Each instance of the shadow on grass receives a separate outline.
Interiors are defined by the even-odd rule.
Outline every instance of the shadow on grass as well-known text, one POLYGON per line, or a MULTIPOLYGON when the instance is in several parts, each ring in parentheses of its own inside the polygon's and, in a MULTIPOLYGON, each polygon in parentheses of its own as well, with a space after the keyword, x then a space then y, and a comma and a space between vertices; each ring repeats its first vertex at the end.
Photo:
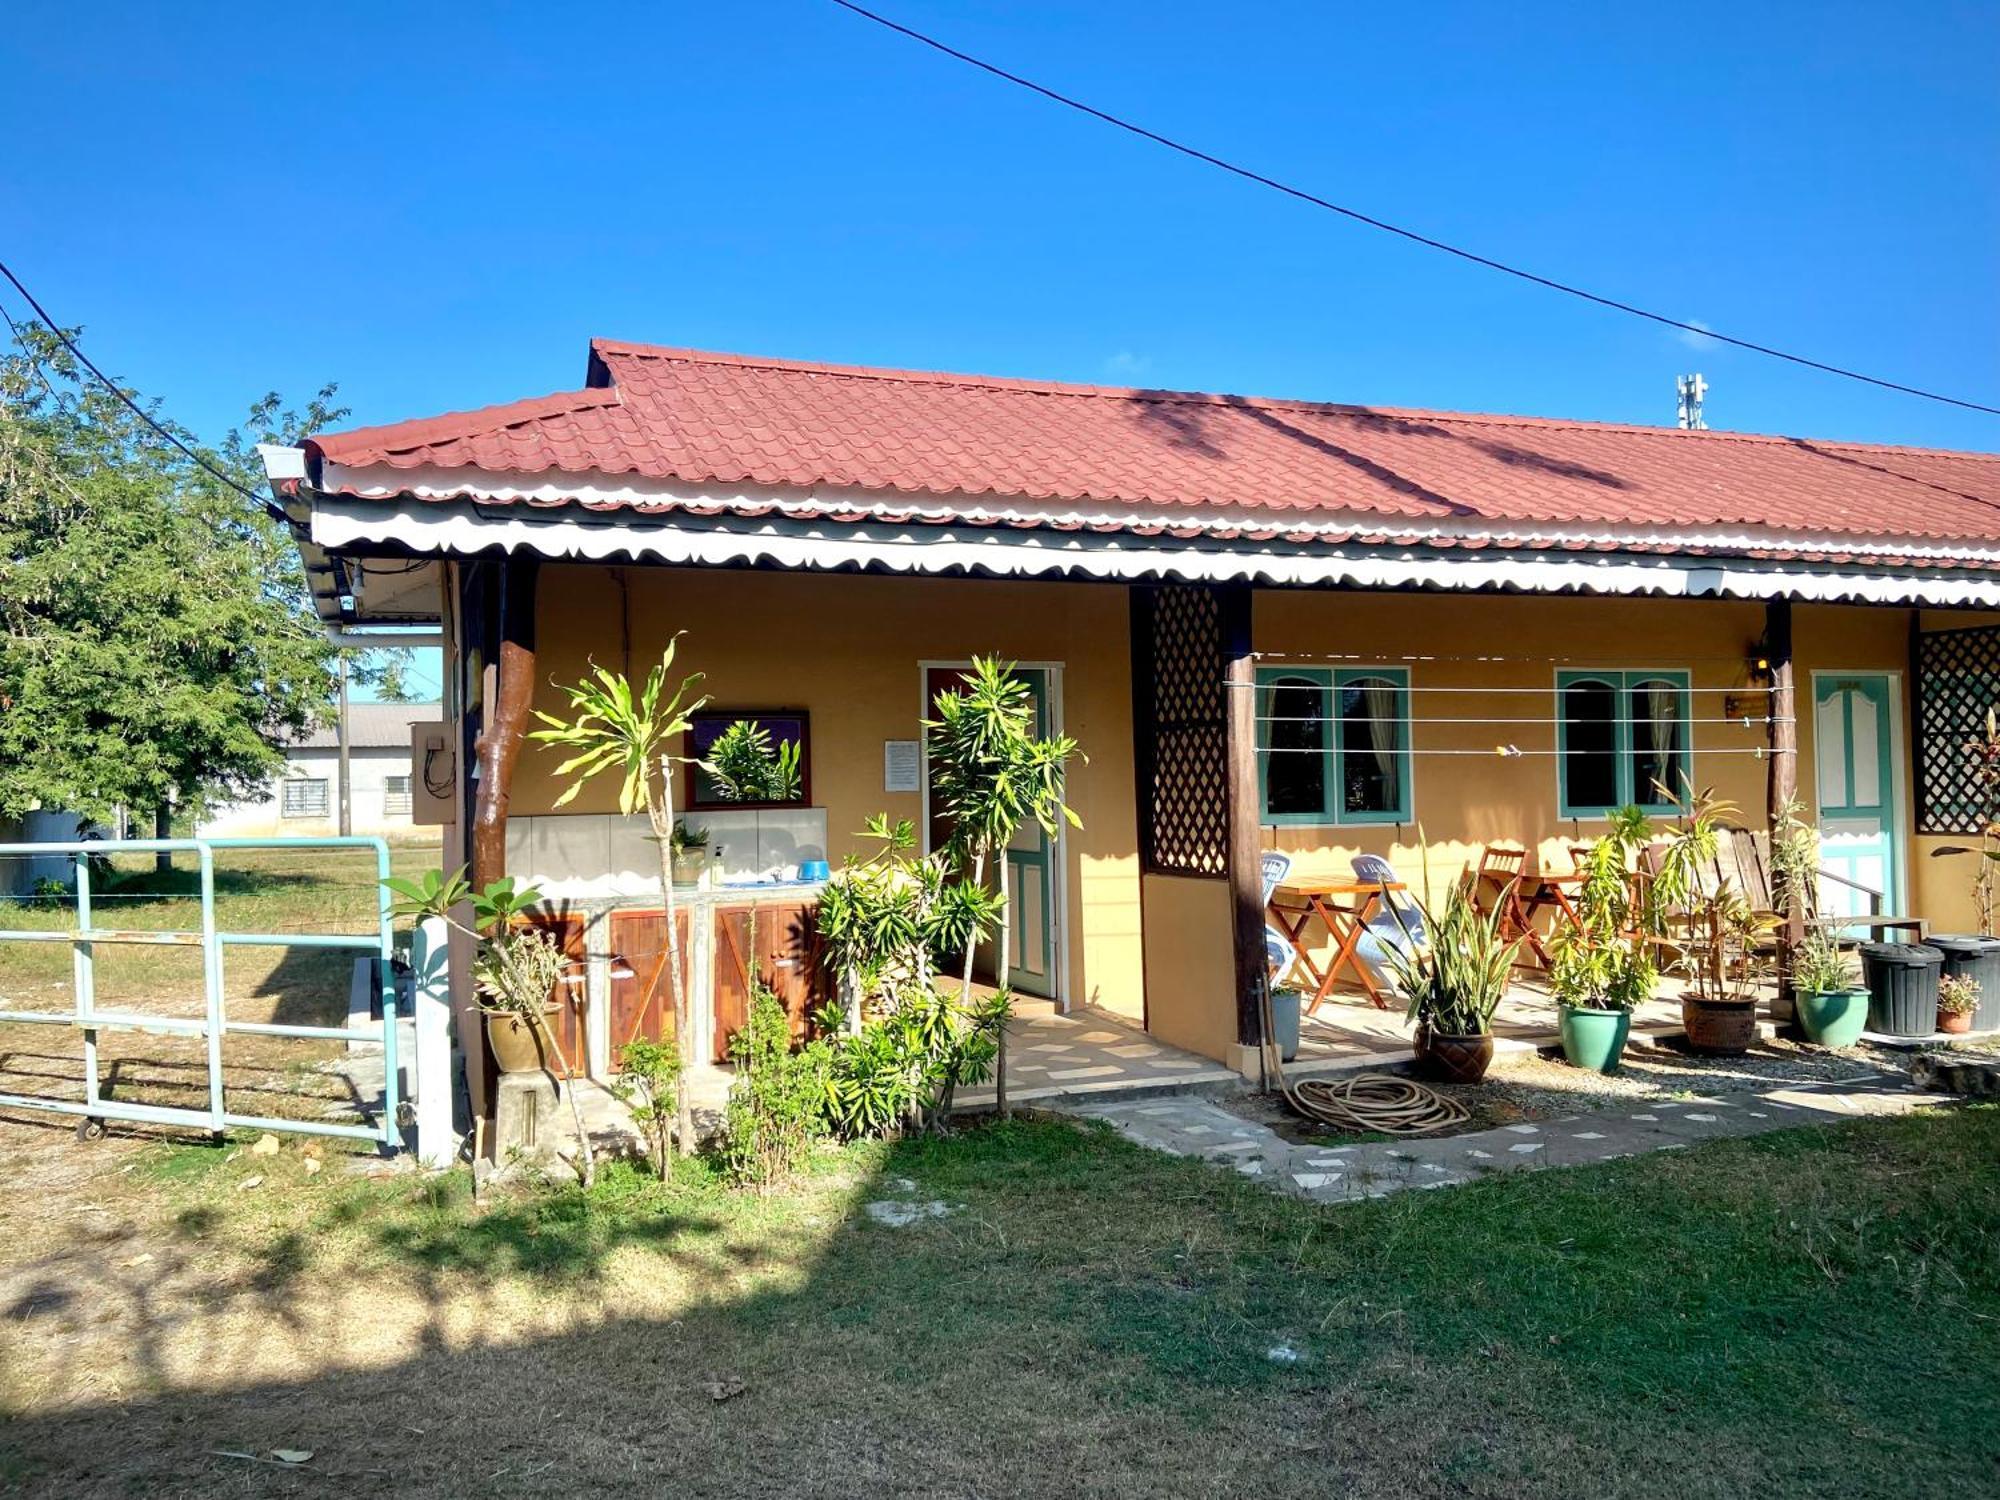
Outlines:
MULTIPOLYGON (((2000 1456, 1988 1406, 2000 1349, 1965 1332, 2000 1311, 1995 1237, 2000 1110, 1785 1136, 1330 1210, 1283 1198, 1227 1172, 1147 1153, 1101 1132, 1027 1123, 838 1153, 796 1191, 760 1198, 727 1193, 699 1172, 664 1188, 621 1166, 591 1196, 567 1188, 471 1208, 462 1181, 352 1187, 260 1244, 242 1284, 201 1288, 206 1313, 156 1281, 134 1337, 179 1342, 129 1400, 86 1393, 80 1378, 0 1429, 0 1484, 62 1495, 325 1493, 308 1479, 215 1453, 311 1449, 313 1474, 362 1495, 735 1494, 1271 1494, 1804 1495, 1973 1493, 2000 1456), (316 1323, 308 1286, 337 1273, 353 1292, 316 1323), (892 1229, 865 1210, 881 1200, 943 1208, 892 1229), (264 1323, 232 1344, 219 1309, 232 1298, 264 1323), (249 1348, 261 1373, 232 1377, 228 1358, 249 1348), (190 1376, 187 1349, 216 1352, 190 1376)), ((225 1176, 203 1187, 226 1218, 238 1201, 225 1176)), ((61 1309, 19 1327, 58 1331, 61 1309)))

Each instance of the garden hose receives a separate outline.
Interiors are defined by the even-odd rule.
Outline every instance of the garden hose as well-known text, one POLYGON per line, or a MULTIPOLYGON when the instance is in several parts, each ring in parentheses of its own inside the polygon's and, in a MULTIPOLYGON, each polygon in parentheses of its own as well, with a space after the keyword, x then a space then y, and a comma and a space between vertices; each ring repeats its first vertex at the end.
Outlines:
POLYGON ((1287 1102, 1301 1117, 1339 1129, 1394 1135, 1419 1135, 1463 1124, 1471 1118, 1466 1106, 1419 1082, 1398 1075, 1370 1072, 1336 1080, 1308 1078, 1295 1086, 1286 1079, 1281 1054, 1276 1042, 1268 987, 1260 999, 1263 1027, 1262 1051, 1267 1080, 1274 1077, 1287 1102))

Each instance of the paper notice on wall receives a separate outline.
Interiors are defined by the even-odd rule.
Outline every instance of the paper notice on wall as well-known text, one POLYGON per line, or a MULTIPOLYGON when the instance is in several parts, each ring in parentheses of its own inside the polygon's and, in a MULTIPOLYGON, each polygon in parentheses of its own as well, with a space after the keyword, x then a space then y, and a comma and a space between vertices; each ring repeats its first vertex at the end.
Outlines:
POLYGON ((917 792, 920 788, 921 766, 919 741, 914 740, 890 740, 884 742, 884 792, 917 792))

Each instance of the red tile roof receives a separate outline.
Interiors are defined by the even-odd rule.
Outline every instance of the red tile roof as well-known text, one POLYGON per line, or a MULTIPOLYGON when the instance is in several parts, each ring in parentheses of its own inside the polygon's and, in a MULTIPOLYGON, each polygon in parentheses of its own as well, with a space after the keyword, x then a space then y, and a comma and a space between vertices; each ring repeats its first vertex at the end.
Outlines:
POLYGON ((1274 531, 1322 512, 1471 523, 1633 526, 1674 530, 1739 525, 1825 535, 2000 542, 2000 455, 1534 418, 1457 414, 814 364, 595 340, 585 390, 311 439, 307 450, 346 468, 464 469, 509 476, 588 475, 785 490, 828 487, 893 494, 1071 502, 1100 509, 1226 507, 1269 512, 1274 531))

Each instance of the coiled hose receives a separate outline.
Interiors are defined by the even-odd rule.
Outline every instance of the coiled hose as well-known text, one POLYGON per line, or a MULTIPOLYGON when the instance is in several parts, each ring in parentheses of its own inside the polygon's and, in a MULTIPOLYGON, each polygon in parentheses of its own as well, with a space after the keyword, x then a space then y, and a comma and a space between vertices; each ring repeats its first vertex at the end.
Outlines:
POLYGON ((1264 1064, 1267 1078, 1275 1078, 1289 1106, 1302 1117, 1338 1129, 1400 1136, 1425 1134, 1468 1122, 1471 1113, 1462 1103, 1414 1080, 1394 1074, 1368 1072, 1337 1080, 1309 1079, 1293 1085, 1285 1076, 1280 1050, 1276 1043, 1268 986, 1261 998, 1264 1064))

